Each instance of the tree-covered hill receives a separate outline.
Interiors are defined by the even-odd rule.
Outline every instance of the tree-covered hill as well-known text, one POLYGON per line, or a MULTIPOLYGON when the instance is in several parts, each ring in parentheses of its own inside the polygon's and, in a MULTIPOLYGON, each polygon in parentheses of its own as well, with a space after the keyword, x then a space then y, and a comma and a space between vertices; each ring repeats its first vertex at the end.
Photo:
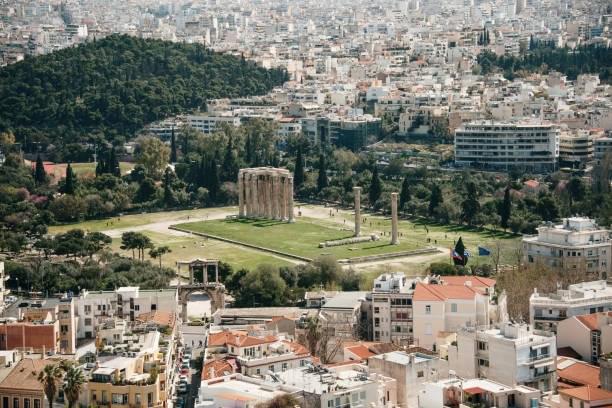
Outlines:
POLYGON ((30 148, 35 141, 60 145, 90 140, 91 134, 110 140, 130 137, 145 124, 179 113, 202 108, 207 98, 230 97, 263 94, 288 79, 284 70, 267 70, 238 57, 213 52, 198 44, 182 44, 117 35, 38 57, 29 58, 0 70, 0 131, 13 130, 18 141, 25 141, 30 148))

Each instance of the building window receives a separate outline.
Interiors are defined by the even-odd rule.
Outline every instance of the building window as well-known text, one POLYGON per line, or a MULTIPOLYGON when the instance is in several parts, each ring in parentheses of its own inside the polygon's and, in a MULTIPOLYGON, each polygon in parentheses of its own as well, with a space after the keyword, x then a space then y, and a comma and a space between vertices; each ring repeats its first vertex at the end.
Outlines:
POLYGON ((19 408, 19 398, 13 398, 13 408, 19 408))
POLYGON ((285 361, 283 364, 282 362, 282 371, 286 371, 288 369, 288 365, 285 361))
POLYGON ((140 306, 139 305, 135 305, 134 309, 135 311, 139 311, 140 310, 140 306))
POLYGON ((137 405, 141 405, 141 395, 140 393, 136 393, 135 396, 135 404, 137 405))
POLYGON ((487 343, 482 341, 479 341, 477 342, 478 346, 478 350, 484 351, 488 349, 487 347, 487 343))
POLYGON ((9 397, 3 397, 2 402, 2 408, 10 408, 9 405, 9 397))
POLYGON ((455 303, 451 304, 451 311, 452 313, 456 313, 457 311, 457 305, 458 304, 455 303))
POLYGON ((574 407, 573 400, 574 399, 570 397, 569 400, 569 406, 570 408, 574 407))
POLYGON ((425 308, 425 313, 427 314, 431 314, 431 305, 426 305, 425 308))
POLYGON ((86 318, 84 324, 87 326, 91 326, 92 324, 92 319, 90 318, 86 318))
POLYGON ((275 369, 274 365, 269 365, 269 371, 273 372, 275 371, 274 367, 275 369))
POLYGON ((380 313, 380 308, 378 307, 374 307, 374 313, 376 314, 380 313))
POLYGON ((34 399, 34 408, 41 408, 41 400, 39 399, 34 399))
POLYGON ((417 377, 420 378, 424 377, 424 371, 418 371, 417 373, 417 377))

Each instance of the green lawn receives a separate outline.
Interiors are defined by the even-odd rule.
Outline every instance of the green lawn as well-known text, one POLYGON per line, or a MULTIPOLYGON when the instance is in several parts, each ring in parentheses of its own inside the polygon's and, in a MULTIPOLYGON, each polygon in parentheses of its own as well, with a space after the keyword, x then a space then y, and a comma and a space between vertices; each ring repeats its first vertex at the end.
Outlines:
POLYGON ((260 220, 216 220, 182 224, 178 226, 192 231, 205 233, 305 257, 314 258, 323 255, 332 255, 338 259, 410 250, 426 246, 412 241, 403 242, 399 245, 389 245, 389 237, 381 237, 381 240, 326 248, 318 248, 319 243, 328 240, 348 238, 353 235, 352 231, 343 229, 342 225, 329 223, 325 225, 318 220, 302 217, 294 223, 260 220))
MULTIPOLYGON (((165 255, 162 259, 162 265, 175 269, 176 265, 176 261, 189 260, 196 258, 214 258, 230 264, 236 270, 242 268, 252 268, 257 265, 262 264, 268 264, 276 266, 283 266, 290 265, 291 263, 277 257, 261 252, 214 240, 207 240, 200 236, 188 237, 180 236, 144 231, 145 235, 149 236, 156 246, 160 246, 164 245, 169 246, 172 252, 165 255)), ((112 248, 113 250, 126 256, 131 256, 131 251, 122 251, 120 248, 121 242, 120 238, 113 239, 112 248)), ((185 276, 189 275, 186 268, 182 268, 181 273, 185 276)), ((150 259, 152 263, 157 263, 158 259, 150 259)), ((145 258, 149 260, 148 253, 145 258)))

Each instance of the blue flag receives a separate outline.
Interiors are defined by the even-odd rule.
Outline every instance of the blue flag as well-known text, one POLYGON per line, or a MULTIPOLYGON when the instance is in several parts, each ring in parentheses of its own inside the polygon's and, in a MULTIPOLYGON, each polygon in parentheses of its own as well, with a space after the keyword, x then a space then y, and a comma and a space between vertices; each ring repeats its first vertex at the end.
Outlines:
POLYGON ((478 247, 479 255, 480 256, 489 256, 491 255, 491 251, 488 249, 480 246, 478 247))

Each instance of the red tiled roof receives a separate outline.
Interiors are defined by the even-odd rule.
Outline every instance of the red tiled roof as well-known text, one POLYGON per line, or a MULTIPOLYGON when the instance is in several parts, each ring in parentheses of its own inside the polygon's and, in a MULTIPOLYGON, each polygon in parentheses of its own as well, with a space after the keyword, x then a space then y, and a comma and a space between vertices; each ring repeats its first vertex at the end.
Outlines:
POLYGON ((219 346, 232 345, 238 347, 246 347, 258 345, 275 342, 279 339, 275 336, 254 337, 246 335, 242 333, 238 333, 229 331, 224 331, 222 332, 209 334, 208 346, 219 346))
POLYGON ((201 380, 208 380, 231 374, 234 372, 233 366, 228 361, 224 360, 215 360, 205 364, 202 369, 201 376, 201 380))
POLYGON ((592 402, 593 401, 612 400, 612 392, 599 388, 589 385, 581 387, 560 390, 559 393, 564 395, 584 401, 592 402))
POLYGON ((462 390, 466 393, 471 394, 473 395, 480 394, 486 393, 484 392, 486 391, 479 387, 473 387, 462 390))
POLYGON ((449 299, 454 299, 467 300, 474 299, 477 290, 467 286, 455 285, 445 285, 427 284, 417 283, 413 298, 414 301, 443 301, 449 299))
POLYGON ((347 350, 354 354, 359 358, 363 360, 375 355, 377 354, 371 352, 368 348, 362 345, 356 345, 358 346, 347 347, 346 350, 347 350))
POLYGON ((584 315, 576 316, 576 320, 577 319, 590 330, 597 330, 598 326, 597 325, 597 314, 591 314, 587 315, 584 315))
POLYGON ((573 384, 577 384, 583 386, 588 385, 596 387, 600 386, 600 368, 581 361, 559 357, 557 367, 557 373, 559 381, 573 384), (564 368, 560 368, 560 362, 573 361, 574 363, 564 368))
POLYGON ((497 282, 493 279, 483 277, 473 276, 444 276, 440 279, 447 285, 465 285, 468 281, 472 287, 494 287, 497 282))

